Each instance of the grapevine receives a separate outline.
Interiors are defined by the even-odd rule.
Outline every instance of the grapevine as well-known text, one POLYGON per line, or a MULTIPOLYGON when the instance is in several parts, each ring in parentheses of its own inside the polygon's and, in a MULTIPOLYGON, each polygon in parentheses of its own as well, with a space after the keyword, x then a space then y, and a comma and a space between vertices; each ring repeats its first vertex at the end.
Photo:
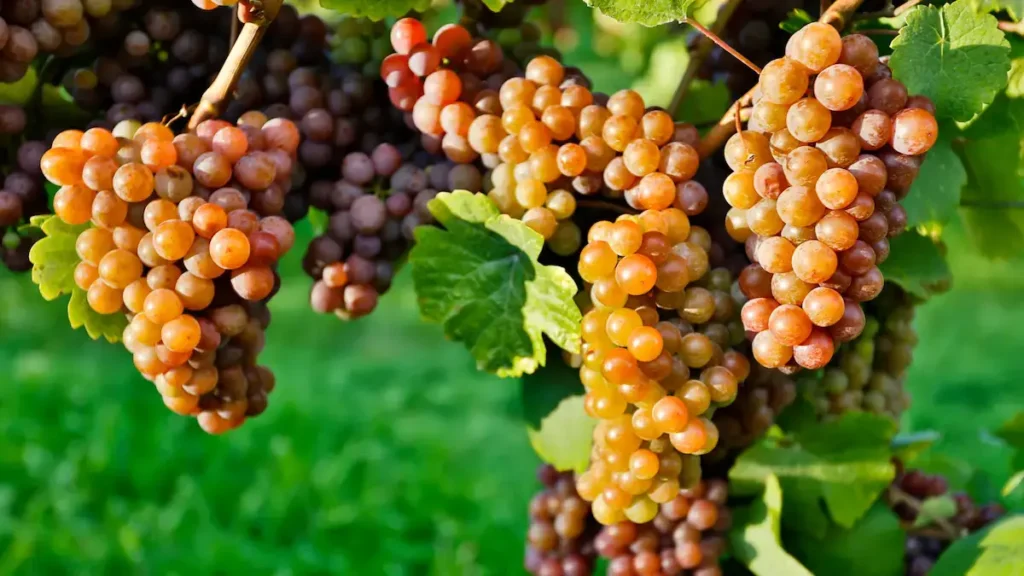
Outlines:
MULTIPOLYGON (((354 324, 324 334, 333 350, 393 351, 391 339, 363 346, 361 327, 390 318, 376 312, 402 299, 468 353, 482 372, 518 383, 528 441, 543 462, 514 546, 533 576, 676 576, 858 574, 990 574, 1024 562, 1017 508, 1024 471, 1012 471, 997 500, 993 480, 944 459, 945 440, 923 430, 910 397, 942 383, 918 383, 934 310, 943 307, 966 243, 1013 259, 1024 235, 1014 212, 1024 195, 1020 122, 1021 59, 1007 38, 1024 35, 1018 8, 1007 2, 811 1, 455 0, 450 6, 416 0, 286 2, 278 0, 2 0, 0 21, 0 254, 5 268, 35 284, 45 301, 66 297, 69 323, 130 352, 134 377, 150 382, 168 410, 219 436, 289 402, 278 393, 275 356, 263 354, 273 314, 312 312, 354 324), (302 310, 288 309, 288 294, 303 297, 302 310)), ((979 436, 1000 448, 1000 468, 1021 464, 1023 415, 979 436)), ((469 569, 477 550, 469 544, 456 554, 409 568, 417 572, 469 569)), ((974 290, 1017 264, 962 275, 974 290)), ((345 523, 356 512, 332 502, 321 523, 345 523)), ((366 573, 406 569, 399 555, 366 573)), ((274 418, 234 433, 243 440, 274 418)), ((287 442, 273 441, 274 457, 285 455, 287 442)), ((319 481, 334 474, 325 467, 310 471, 319 481)), ((938 404, 944 391, 916 397, 938 404)))

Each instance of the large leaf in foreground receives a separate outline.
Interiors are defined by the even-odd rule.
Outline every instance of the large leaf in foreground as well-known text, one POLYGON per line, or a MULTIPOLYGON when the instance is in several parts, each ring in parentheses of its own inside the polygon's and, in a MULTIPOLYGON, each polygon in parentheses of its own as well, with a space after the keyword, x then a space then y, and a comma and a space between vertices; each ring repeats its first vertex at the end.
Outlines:
POLYGON ((697 0, 583 0, 589 5, 600 10, 604 14, 620 22, 627 23, 636 23, 646 26, 656 26, 666 23, 680 21, 689 15, 689 11, 697 4, 697 0))
POLYGON ((544 335, 561 348, 574 353, 579 351, 581 314, 573 300, 577 287, 569 275, 562 267, 541 265, 537 260, 543 245, 543 238, 520 221, 501 214, 486 195, 459 191, 439 194, 428 207, 444 228, 420 227, 416 232, 416 242, 409 259, 421 312, 425 319, 443 324, 447 336, 466 345, 482 369, 508 377, 531 373, 546 362, 544 335))
POLYGON ((911 93, 927 95, 935 102, 938 114, 965 122, 981 112, 1006 85, 1010 62, 1010 47, 994 16, 977 11, 971 0, 959 0, 941 7, 919 6, 908 14, 905 25, 892 43, 893 52, 890 62, 895 77, 905 84, 911 93))
POLYGON ((784 521, 788 528, 821 537, 829 524, 829 518, 842 527, 850 528, 867 512, 893 479, 895 471, 891 461, 890 443, 895 434, 895 424, 885 417, 864 413, 849 413, 837 420, 803 428, 791 436, 770 436, 751 447, 740 456, 728 475, 737 494, 751 494, 759 492, 770 475, 778 476, 786 496, 784 521), (829 516, 822 509, 822 502, 829 516))
POLYGON ((592 432, 598 422, 587 414, 584 408, 584 399, 582 395, 567 397, 559 403, 555 410, 541 421, 539 428, 529 427, 528 432, 531 445, 542 460, 554 466, 560 471, 584 472, 588 464, 592 446, 592 432))
POLYGON ((880 267, 887 281, 893 281, 909 292, 919 297, 926 298, 936 291, 940 291, 952 281, 952 274, 946 259, 932 240, 913 231, 907 232, 891 240, 891 254, 880 267))
POLYGON ((864 517, 851 528, 844 528, 830 524, 822 539, 811 539, 802 534, 795 534, 793 538, 785 538, 786 545, 814 574, 833 576, 902 576, 904 572, 904 559, 906 535, 894 513, 883 502, 877 502, 864 517))
POLYGON ((790 576, 814 576, 801 563, 790 555, 783 547, 780 539, 783 495, 778 477, 771 474, 765 478, 764 494, 761 499, 756 501, 748 508, 737 510, 733 528, 730 532, 730 540, 733 554, 757 576, 773 576, 783 574, 790 576))

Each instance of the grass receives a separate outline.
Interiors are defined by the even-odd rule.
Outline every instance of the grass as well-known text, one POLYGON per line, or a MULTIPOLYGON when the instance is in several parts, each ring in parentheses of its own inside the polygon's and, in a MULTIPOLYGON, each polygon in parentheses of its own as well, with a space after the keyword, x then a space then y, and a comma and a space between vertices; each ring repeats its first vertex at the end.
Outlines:
MULTIPOLYGON (((418 319, 407 277, 388 295, 374 317, 349 325, 312 314, 306 306, 306 283, 293 257, 284 267, 285 287, 273 304, 274 318, 263 360, 276 371, 279 383, 267 413, 227 437, 208 438, 191 422, 165 411, 150 384, 135 375, 126 351, 67 329, 62 305, 43 303, 26 276, 0 275, 0 574, 282 574, 484 575, 517 573, 535 460, 518 417, 518 385, 478 373, 464 350, 418 319)), ((910 380, 916 403, 904 422, 909 430, 942 430, 941 452, 1005 477, 1010 453, 986 433, 1024 405, 1018 390, 1024 367, 1018 360, 1024 316, 1010 265, 985 263, 960 248, 950 258, 962 278, 957 289, 921 308, 917 324, 922 339, 910 380)))

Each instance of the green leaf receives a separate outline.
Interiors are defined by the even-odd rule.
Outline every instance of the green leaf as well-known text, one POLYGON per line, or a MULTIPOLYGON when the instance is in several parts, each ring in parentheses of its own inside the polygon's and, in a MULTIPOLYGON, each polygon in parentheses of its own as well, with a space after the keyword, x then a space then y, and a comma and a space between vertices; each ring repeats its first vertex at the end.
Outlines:
POLYGON ((29 255, 33 265, 32 280, 37 284, 44 299, 52 300, 64 294, 70 294, 76 286, 74 282, 74 269, 80 261, 75 246, 78 235, 89 227, 89 224, 74 226, 68 225, 56 216, 47 216, 43 219, 33 219, 31 223, 39 226, 46 236, 33 245, 29 255))
POLYGON ((1024 15, 1024 0, 986 0, 986 7, 994 11, 1006 11, 1014 21, 1019 21, 1024 15))
POLYGON ((962 162, 952 148, 951 136, 954 132, 951 125, 949 130, 942 129, 934 147, 929 151, 907 196, 901 203, 906 210, 910 226, 937 224, 941 225, 957 214, 962 189, 967 182, 967 174, 962 162))
POLYGON ((831 524, 820 539, 807 538, 804 534, 785 533, 785 544, 814 574, 825 576, 902 576, 904 572, 904 554, 906 536, 893 512, 883 502, 877 502, 853 528, 846 529, 831 524))
POLYGON ((912 462, 921 454, 933 446, 943 436, 938 431, 930 430, 912 433, 900 434, 890 444, 894 456, 906 464, 912 462))
POLYGON ((606 15, 620 22, 627 23, 636 23, 646 26, 656 26, 667 23, 680 21, 687 17, 691 9, 696 4, 696 0, 584 0, 586 4, 599 10, 606 15))
POLYGON ((730 533, 731 552, 757 576, 774 576, 784 574, 788 576, 812 576, 814 575, 782 547, 780 535, 783 501, 783 493, 778 477, 770 473, 765 479, 765 485, 762 498, 752 504, 749 508, 737 510, 734 519, 734 525, 730 533))
POLYGON ((563 362, 552 362, 543 368, 522 378, 522 393, 523 417, 530 426, 536 428, 540 426, 542 419, 553 411, 561 401, 570 396, 577 395, 581 392, 582 387, 577 370, 571 368, 563 362))
POLYGON ((972 568, 967 572, 967 576, 1019 576, 1024 565, 1024 516, 1016 516, 1007 518, 998 523, 984 538, 981 542, 982 553, 972 568))
POLYGON ((416 231, 416 244, 409 257, 421 313, 426 320, 443 324, 447 336, 466 345, 482 369, 507 377, 516 377, 533 372, 546 362, 544 334, 560 347, 572 353, 579 352, 581 314, 573 299, 578 287, 562 267, 541 265, 537 260, 543 245, 543 238, 520 221, 501 214, 486 195, 458 191, 439 194, 429 205, 429 209, 445 228, 421 227, 416 231))
POLYGON ((498 12, 502 10, 506 5, 513 0, 482 0, 483 4, 488 7, 492 12, 498 12))
POLYGON ((941 555, 929 573, 929 576, 965 576, 981 555, 980 543, 991 531, 996 525, 990 525, 981 530, 954 541, 941 555))
POLYGON ((541 421, 540 429, 528 427, 528 434, 531 445, 542 460, 554 466, 560 471, 572 470, 578 472, 584 472, 588 466, 592 444, 592 433, 597 424, 596 420, 587 415, 584 409, 584 399, 582 395, 577 395, 562 400, 554 411, 541 421))
POLYGON ((894 75, 905 84, 911 93, 926 95, 933 100, 940 115, 965 122, 983 111, 1006 85, 1008 72, 1010 68, 1009 51, 1010 47, 994 16, 975 11, 969 0, 958 0, 941 8, 933 6, 918 6, 908 14, 905 25, 892 43, 893 52, 890 62, 894 75))
MULTIPOLYGON (((431 0, 320 0, 320 4, 324 8, 335 11, 345 15, 356 17, 365 17, 375 21, 391 17, 402 17, 411 12, 421 12, 427 10, 431 4, 431 0)), ((489 0, 489 4, 496 0, 489 0)))
POLYGON ((893 281, 909 292, 925 299, 935 291, 949 284, 952 279, 952 274, 944 255, 939 251, 939 247, 930 239, 913 231, 909 231, 890 240, 891 252, 889 257, 880 267, 887 281, 893 281))
POLYGON ((308 218, 314 235, 320 235, 324 234, 329 224, 329 217, 325 211, 311 207, 308 211, 308 218))
POLYGON ((918 528, 926 526, 938 520, 943 520, 951 518, 956 515, 957 509, 957 504, 949 494, 940 496, 927 498, 921 504, 920 511, 912 527, 918 528))
POLYGON ((1024 233, 1014 217, 1003 208, 987 208, 963 207, 960 211, 961 219, 968 237, 975 248, 984 256, 991 259, 1006 260, 1013 259, 1019 256, 1024 249, 1024 233))
POLYGON ((1015 491, 1024 481, 1024 470, 1020 470, 1009 479, 1001 490, 1001 494, 1004 498, 1007 497, 1015 491))
POLYGON ((793 9, 779 25, 780 28, 787 33, 794 34, 808 24, 816 20, 804 9, 793 9))
POLYGON ((834 523, 850 528, 868 510, 894 477, 890 446, 897 427, 889 418, 867 413, 848 413, 840 419, 802 428, 797 434, 780 438, 767 437, 742 453, 728 474, 737 494, 754 493, 761 489, 768 475, 778 475, 786 495, 787 526, 820 536, 829 522, 819 505, 823 502, 834 523))
POLYGON ((1010 43, 1011 51, 1010 50, 1011 63, 1006 94, 1012 98, 1019 98, 1024 96, 1024 40, 1016 35, 1009 35, 1007 38, 1010 43))
POLYGON ((89 224, 73 226, 65 223, 56 216, 32 217, 30 224, 39 227, 46 236, 33 245, 29 255, 33 265, 32 279, 39 287, 41 295, 48 301, 70 293, 71 298, 68 307, 69 322, 74 329, 85 327, 87 334, 94 340, 102 337, 113 343, 120 341, 124 329, 128 324, 124 314, 118 313, 103 315, 96 312, 88 305, 86 292, 77 287, 74 281, 74 271, 80 261, 75 246, 78 235, 89 228, 89 224))
POLYGON ((1006 422, 994 433, 1012 446, 1018 449, 1024 450, 1024 411, 1018 411, 1011 419, 1006 422))
POLYGON ((68 307, 68 315, 72 329, 84 328, 91 339, 96 340, 102 337, 109 342, 114 343, 121 341, 124 330, 128 323, 126 316, 119 312, 107 315, 99 314, 89 306, 86 292, 75 286, 71 294, 71 298, 68 307))

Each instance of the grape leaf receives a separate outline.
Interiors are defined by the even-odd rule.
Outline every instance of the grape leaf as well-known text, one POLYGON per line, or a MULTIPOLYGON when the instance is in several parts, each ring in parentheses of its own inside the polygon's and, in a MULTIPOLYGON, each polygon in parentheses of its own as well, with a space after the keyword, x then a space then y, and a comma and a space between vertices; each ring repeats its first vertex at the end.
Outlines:
POLYGON ((47 216, 42 219, 33 219, 31 223, 38 225, 46 236, 32 246, 29 256, 33 265, 32 280, 37 284, 44 299, 50 301, 64 294, 70 294, 76 286, 74 282, 74 269, 80 261, 75 245, 78 235, 89 227, 89 224, 74 226, 66 224, 57 216, 47 216))
POLYGON ((961 195, 961 191, 967 181, 967 174, 962 162, 952 148, 951 139, 954 131, 951 125, 948 129, 941 129, 935 145, 928 153, 920 169, 919 175, 913 184, 907 196, 901 203, 907 213, 908 223, 911 227, 921 225, 942 224, 956 215, 961 195))
POLYGON ((950 494, 928 498, 921 502, 920 512, 914 522, 913 527, 917 528, 926 526, 938 520, 943 520, 951 518, 957 513, 957 505, 950 494))
POLYGON ((904 574, 904 553, 906 536, 893 512, 883 502, 878 502, 852 527, 847 529, 831 524, 821 539, 806 538, 804 534, 786 532, 784 540, 786 547, 815 574, 833 576, 900 576, 904 574))
POLYGON ((598 422, 585 413, 583 395, 567 397, 559 403, 555 410, 542 420, 539 428, 529 427, 527 431, 531 445, 540 458, 560 471, 570 471, 583 472, 588 466, 592 443, 592 433, 598 422))
POLYGON ((806 10, 800 9, 795 9, 788 13, 786 18, 779 23, 779 28, 791 34, 795 33, 811 22, 815 21, 806 10))
POLYGON ((562 400, 570 396, 579 394, 582 389, 577 370, 571 368, 564 362, 553 362, 531 374, 523 376, 521 396, 524 420, 531 426, 535 428, 539 427, 543 418, 552 412, 562 400))
POLYGON ((778 475, 783 487, 789 513, 784 519, 788 527, 820 536, 829 522, 818 503, 823 501, 830 516, 839 525, 850 528, 867 511, 896 474, 891 461, 890 443, 896 432, 895 423, 884 417, 867 413, 849 413, 837 420, 801 428, 797 433, 782 437, 767 437, 741 454, 728 474, 737 494, 754 493, 761 489, 768 474, 778 475))
POLYGON ((482 0, 483 4, 488 7, 492 12, 498 12, 502 10, 504 6, 514 0, 482 0))
POLYGON ((520 221, 501 214, 486 195, 458 191, 440 194, 427 206, 445 229, 424 226, 416 230, 416 244, 409 256, 421 313, 426 320, 443 323, 447 336, 466 345, 481 368, 504 377, 517 377, 534 371, 547 362, 543 334, 564 350, 575 353, 580 349, 581 314, 573 299, 578 287, 562 267, 542 265, 536 261, 543 246, 543 238, 520 221))
POLYGON ((891 252, 889 258, 879 266, 887 281, 893 281, 912 294, 925 298, 951 283, 952 276, 948 263, 938 247, 932 240, 913 231, 909 231, 890 240, 891 252))
MULTIPOLYGON (((421 12, 427 10, 431 4, 431 0, 320 0, 320 4, 324 8, 335 11, 345 15, 356 17, 365 17, 375 21, 391 17, 402 17, 411 12, 421 12)), ((496 0, 488 0, 489 5, 496 0)))
POLYGON ((996 431, 996 435, 1001 438, 1013 447, 1024 450, 1024 411, 1018 411, 1011 419, 1006 422, 996 431))
POLYGON ((1002 208, 989 208, 961 207, 960 214, 965 230, 972 243, 982 255, 991 259, 1009 260, 1018 257, 1024 249, 1024 234, 1015 219, 1002 208))
MULTIPOLYGON (((1019 98, 1024 96, 1024 40, 1016 35, 1009 35, 1007 38, 1010 43, 1011 68, 1009 73, 1008 82, 1006 93, 1010 98, 1019 98)), ((1024 0, 1021 0, 1023 5, 1024 0)))
POLYGON ((1024 470, 1021 470, 1016 473, 1006 482, 1001 491, 1001 495, 1005 498, 1014 492, 1024 481, 1024 470))
POLYGON ((1012 576, 1021 574, 1021 568, 1024 564, 1024 516, 1013 516, 1000 521, 980 542, 982 553, 966 576, 1012 576))
POLYGON ((991 531, 997 525, 989 525, 981 530, 954 541, 942 554, 929 572, 929 576, 964 576, 976 562, 981 553, 980 543, 991 531))
POLYGON ((969 0, 958 0, 942 7, 918 6, 908 14, 905 25, 891 45, 893 49, 890 64, 895 77, 902 81, 911 93, 926 95, 934 101, 939 115, 965 122, 983 111, 1006 85, 1009 66, 1009 45, 994 16, 975 11, 969 0))
POLYGON ((732 553, 752 572, 758 576, 773 576, 783 574, 790 576, 813 576, 813 574, 783 548, 781 542, 780 530, 783 502, 783 493, 778 477, 770 473, 765 479, 763 496, 749 507, 736 510, 732 528, 729 535, 732 553))
POLYGON ((906 464, 911 462, 924 452, 933 446, 942 436, 939 432, 932 430, 927 430, 911 433, 902 433, 898 435, 892 441, 891 446, 894 456, 906 464))
POLYGON ((636 23, 650 27, 672 22, 680 21, 687 17, 690 10, 696 4, 696 0, 583 0, 586 4, 599 10, 604 14, 620 22, 627 23, 636 23))
POLYGON ((75 286, 71 294, 71 298, 68 307, 68 313, 70 324, 73 329, 84 327, 90 338, 96 340, 102 337, 112 343, 121 342, 123 332, 128 323, 126 316, 119 312, 107 315, 99 314, 89 306, 86 292, 75 286))
POLYGON ((90 226, 89 224, 73 226, 65 223, 57 216, 33 217, 30 223, 39 227, 46 236, 33 245, 29 255, 33 265, 32 280, 37 284, 44 299, 51 301, 62 295, 70 294, 68 313, 70 323, 73 329, 84 327, 90 338, 95 339, 102 337, 112 343, 120 340, 128 319, 121 313, 105 315, 96 312, 88 305, 86 293, 74 283, 74 271, 80 260, 75 247, 75 243, 79 234, 90 226))
POLYGON ((1019 21, 1024 15, 1024 0, 986 0, 984 7, 994 11, 1006 11, 1014 21, 1019 21))

